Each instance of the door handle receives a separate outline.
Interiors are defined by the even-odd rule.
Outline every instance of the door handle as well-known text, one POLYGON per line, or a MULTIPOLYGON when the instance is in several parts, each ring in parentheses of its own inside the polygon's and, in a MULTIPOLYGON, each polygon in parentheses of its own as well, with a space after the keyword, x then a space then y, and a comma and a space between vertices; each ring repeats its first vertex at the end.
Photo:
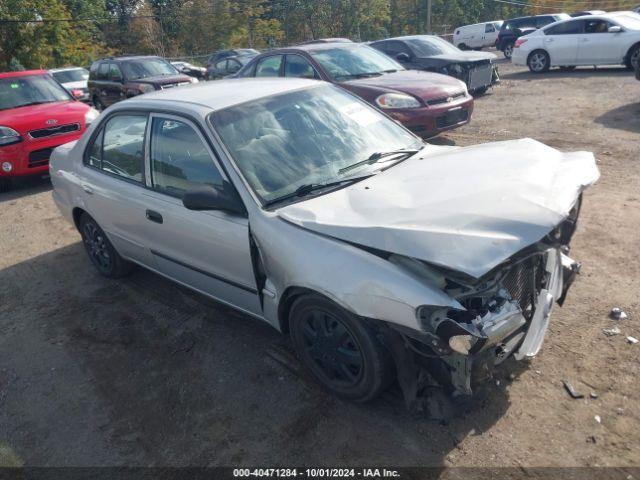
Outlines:
POLYGON ((89 185, 83 184, 82 187, 85 193, 90 194, 90 195, 93 194, 93 190, 89 185))
POLYGON ((147 219, 156 223, 162 224, 163 222, 163 218, 161 214, 157 212, 150 210, 146 210, 146 217, 147 219))

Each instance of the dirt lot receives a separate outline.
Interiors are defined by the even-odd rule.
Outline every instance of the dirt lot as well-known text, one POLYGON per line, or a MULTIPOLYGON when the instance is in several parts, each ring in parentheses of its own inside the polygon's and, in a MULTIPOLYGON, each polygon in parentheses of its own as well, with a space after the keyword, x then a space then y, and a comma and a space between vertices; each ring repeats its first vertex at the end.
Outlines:
POLYGON ((31 181, 0 199, 0 465, 18 464, 67 466, 118 465, 331 465, 630 466, 640 461, 640 345, 627 345, 625 335, 640 336, 640 84, 624 69, 588 69, 536 76, 503 63, 503 84, 477 101, 473 123, 441 138, 436 143, 463 145, 529 136, 564 150, 590 150, 596 153, 603 178, 587 192, 580 226, 574 240, 573 257, 583 262, 583 274, 576 282, 564 307, 555 311, 545 345, 528 369, 510 362, 501 372, 488 395, 463 415, 444 422, 409 414, 391 393, 370 405, 353 405, 333 398, 300 372, 289 358, 284 340, 268 327, 140 269, 124 281, 110 281, 99 276, 86 258, 77 232, 61 218, 51 199, 49 182, 31 181), (614 325, 607 315, 612 306, 623 306, 630 318, 619 323, 623 335, 608 337, 601 331, 614 325), (573 401, 562 386, 562 379, 569 379, 588 398, 573 401))

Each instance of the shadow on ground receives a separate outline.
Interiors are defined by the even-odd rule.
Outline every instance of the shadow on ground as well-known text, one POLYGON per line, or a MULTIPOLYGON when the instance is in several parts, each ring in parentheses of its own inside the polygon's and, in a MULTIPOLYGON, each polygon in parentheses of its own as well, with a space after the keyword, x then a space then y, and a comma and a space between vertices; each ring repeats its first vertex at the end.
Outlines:
POLYGON ((563 71, 557 68, 553 68, 547 72, 543 73, 533 73, 527 70, 518 71, 501 74, 501 79, 506 80, 528 80, 559 79, 570 79, 587 78, 597 76, 616 78, 617 77, 625 77, 632 76, 633 72, 627 70, 623 67, 600 67, 596 68, 590 67, 579 67, 571 71, 563 71))
POLYGON ((483 435, 509 408, 508 384, 517 377, 523 365, 506 364, 498 373, 500 387, 491 382, 485 393, 456 415, 435 420, 407 412, 398 392, 393 390, 366 406, 348 403, 329 395, 307 376, 289 351, 287 340, 269 326, 183 288, 155 274, 139 269, 120 282, 103 278, 93 270, 79 242, 0 271, 0 405, 0 444, 7 444, 15 457, 29 465, 187 465, 191 466, 305 464, 373 465, 377 464, 442 466, 448 453, 467 435, 483 435))
POLYGON ((10 190, 0 194, 0 203, 11 201, 27 196, 36 194, 51 190, 52 186, 49 177, 31 176, 33 177, 21 177, 13 178, 10 190))
POLYGON ((634 103, 622 106, 609 111, 599 117, 595 118, 595 122, 609 128, 624 130, 637 133, 640 133, 640 103, 634 103))

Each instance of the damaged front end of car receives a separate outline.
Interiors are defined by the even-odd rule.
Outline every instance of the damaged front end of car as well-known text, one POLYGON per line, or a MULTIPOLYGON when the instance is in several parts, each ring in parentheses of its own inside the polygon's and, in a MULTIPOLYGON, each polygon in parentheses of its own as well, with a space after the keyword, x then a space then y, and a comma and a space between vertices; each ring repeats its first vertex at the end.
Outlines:
POLYGON ((449 271, 413 259, 389 257, 390 261, 407 265, 413 262, 416 269, 418 264, 441 289, 460 304, 461 308, 422 305, 415 312, 422 331, 387 323, 381 326, 381 337, 391 352, 397 365, 398 380, 408 405, 413 405, 423 389, 435 381, 449 389, 453 396, 469 396, 474 394, 480 386, 492 378, 495 367, 513 355, 517 361, 536 356, 541 346, 549 323, 550 314, 554 303, 562 304, 569 289, 580 269, 580 264, 568 256, 570 239, 574 232, 579 210, 579 202, 564 222, 537 243, 519 252, 477 280, 457 272, 449 271))

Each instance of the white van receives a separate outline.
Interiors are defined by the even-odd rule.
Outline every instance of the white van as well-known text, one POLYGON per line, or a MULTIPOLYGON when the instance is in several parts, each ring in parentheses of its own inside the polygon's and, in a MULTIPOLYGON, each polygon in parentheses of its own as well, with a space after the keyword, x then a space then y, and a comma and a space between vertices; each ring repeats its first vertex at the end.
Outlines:
POLYGON ((471 49, 475 49, 494 46, 503 21, 496 21, 486 22, 470 25, 462 26, 456 29, 453 36, 453 44, 462 50, 471 49))

